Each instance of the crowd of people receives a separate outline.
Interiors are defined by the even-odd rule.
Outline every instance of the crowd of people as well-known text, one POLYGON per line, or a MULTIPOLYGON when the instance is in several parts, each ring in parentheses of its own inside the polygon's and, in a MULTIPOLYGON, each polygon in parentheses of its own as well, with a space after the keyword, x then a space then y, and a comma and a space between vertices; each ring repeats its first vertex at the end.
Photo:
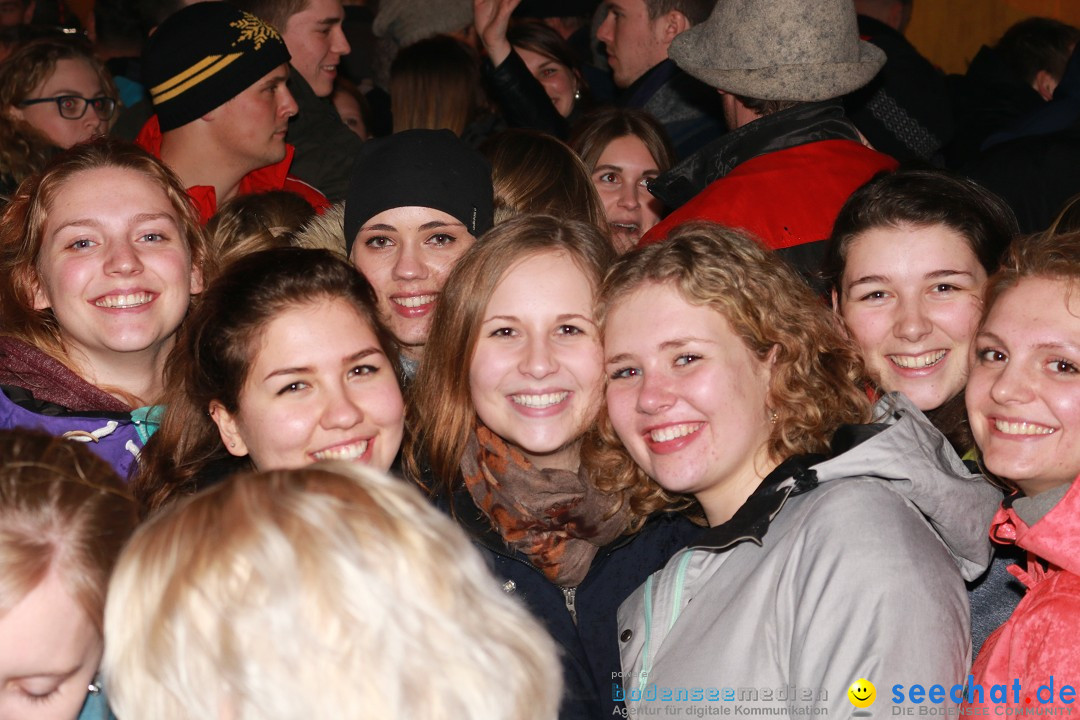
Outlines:
POLYGON ((913 714, 926 687, 969 714, 1070 708, 1080 679, 1080 566, 1072 552, 1080 504, 1080 255, 1079 174, 1063 165, 1079 148, 1077 28, 1031 17, 979 52, 966 76, 945 77, 903 38, 912 0, 845 0, 381 0, 375 8, 325 0, 213 0, 126 6, 127 0, 97 0, 86 35, 32 25, 34 2, 0 16, 10 27, 0 79, 0 720, 423 718, 434 720, 580 720, 646 714, 700 716, 733 701, 753 715, 837 715, 876 701, 846 692, 876 682, 881 714, 913 714))

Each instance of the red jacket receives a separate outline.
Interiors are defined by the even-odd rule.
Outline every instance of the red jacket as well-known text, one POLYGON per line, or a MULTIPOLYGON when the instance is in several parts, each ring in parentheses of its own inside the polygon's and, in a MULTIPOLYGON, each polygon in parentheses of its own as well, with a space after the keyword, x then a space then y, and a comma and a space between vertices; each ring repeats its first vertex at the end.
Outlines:
POLYGON ((708 220, 749 231, 772 249, 786 248, 827 239, 841 207, 852 192, 880 171, 896 169, 898 163, 890 157, 850 140, 822 140, 760 155, 739 164, 726 175, 715 181, 647 233, 640 242, 641 246, 663 241, 674 228, 688 220, 708 220))
MULTIPOLYGON (((301 195, 319 214, 331 205, 325 196, 315 188, 287 174, 293 159, 294 147, 286 144, 286 156, 282 161, 251 171, 241 179, 237 194, 242 195, 281 190, 289 191, 301 195)), ((197 207, 200 217, 200 221, 204 224, 216 213, 218 205, 214 186, 192 186, 187 188, 188 194, 197 207)), ((157 116, 152 115, 134 141, 141 147, 160 159, 162 137, 157 116)))
POLYGON ((974 707, 992 707, 990 692, 992 685, 1001 684, 1008 686, 1007 702, 996 704, 1025 708, 1072 707, 1060 703, 1060 689, 1067 684, 1075 689, 1074 702, 1080 702, 1080 524, 1080 482, 1075 481, 1067 493, 1043 518, 1030 527, 1011 508, 1003 506, 996 514, 990 530, 991 538, 1000 543, 1013 543, 1028 552, 1027 570, 1015 565, 1007 569, 1027 587, 1027 593, 1006 622, 987 639, 972 670, 975 681, 983 687, 983 703, 972 703, 974 707), (1054 689, 1053 702, 1040 703, 1039 699, 1049 699, 1045 691, 1041 698, 1037 697, 1040 686, 1049 686, 1052 675, 1054 689), (1017 704, 1012 689, 1014 680, 1019 680, 1021 689, 1017 704))

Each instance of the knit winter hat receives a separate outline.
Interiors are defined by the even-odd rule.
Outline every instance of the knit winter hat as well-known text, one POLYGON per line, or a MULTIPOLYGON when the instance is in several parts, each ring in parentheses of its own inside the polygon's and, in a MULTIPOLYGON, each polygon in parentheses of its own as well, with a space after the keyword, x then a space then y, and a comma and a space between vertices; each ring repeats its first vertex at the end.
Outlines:
POLYGON ((886 56, 882 50, 860 39, 853 4, 848 0, 719 0, 708 20, 679 34, 669 46, 669 55, 681 69, 712 87, 742 96, 766 100, 817 101, 839 97, 866 85, 884 64, 886 56))
POLYGON ((271 26, 255 16, 237 9, 227 2, 198 2, 184 8, 167 18, 147 41, 143 57, 143 72, 162 130, 167 131, 186 125, 238 95, 276 67, 289 62, 290 55, 278 32, 271 26))
POLYGON ((350 255, 357 234, 364 223, 385 210, 411 206, 428 207, 444 212, 463 223, 470 234, 477 238, 492 226, 494 201, 490 166, 480 153, 469 146, 449 130, 414 129, 363 143, 354 163, 346 200, 344 226, 347 255, 350 255))
POLYGON ((399 47, 404 47, 437 34, 451 34, 462 30, 473 24, 474 18, 472 0, 380 0, 372 28, 376 36, 394 41, 399 47))

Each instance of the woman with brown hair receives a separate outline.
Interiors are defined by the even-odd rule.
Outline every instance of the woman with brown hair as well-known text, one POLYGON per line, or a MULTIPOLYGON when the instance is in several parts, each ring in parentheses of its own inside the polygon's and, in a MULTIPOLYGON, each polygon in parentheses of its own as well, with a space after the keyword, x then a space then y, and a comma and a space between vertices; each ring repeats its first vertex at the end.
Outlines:
POLYGON ((448 129, 474 147, 485 138, 490 129, 482 117, 486 111, 486 101, 481 84, 479 62, 472 50, 462 42, 450 36, 434 36, 400 49, 391 66, 390 76, 391 111, 393 116, 393 133, 417 129, 448 129))
POLYGON ((996 503, 996 491, 964 466, 938 431, 902 396, 887 396, 873 415, 865 391, 863 362, 796 271, 747 235, 710 223, 687 223, 666 241, 623 256, 606 276, 598 316, 604 327, 609 427, 604 426, 610 476, 631 487, 651 487, 682 500, 695 499, 711 528, 649 579, 619 610, 624 695, 633 710, 646 715, 657 701, 692 714, 704 703, 719 701, 720 688, 795 688, 790 694, 757 694, 743 705, 754 712, 790 715, 851 712, 845 689, 856 680, 948 684, 962 681, 971 660, 967 600, 962 579, 980 574, 990 559, 982 525, 996 503), (686 693, 688 688, 704 689, 697 697, 686 693))
POLYGON ((504 117, 511 127, 533 128, 565 140, 573 124, 590 105, 589 89, 574 51, 557 31, 538 21, 509 21, 520 0, 474 0, 475 26, 487 55, 484 65, 485 74, 504 117))
POLYGON ((89 50, 73 38, 53 37, 31 41, 17 50, 0 65, 0 195, 6 200, 23 180, 42 169, 53 153, 107 132, 117 106, 117 91, 106 68, 89 50))
POLYGON ((410 399, 411 442, 404 455, 412 474, 458 519, 489 558, 506 591, 518 595, 545 624, 562 649, 567 692, 561 718, 593 718, 611 715, 617 704, 607 692, 617 667, 615 611, 620 601, 696 529, 683 517, 654 513, 664 502, 651 489, 627 486, 598 471, 590 456, 603 382, 599 330, 593 320, 593 302, 601 276, 615 255, 610 244, 593 225, 540 215, 523 215, 500 224, 463 255, 445 284, 410 399), (417 469, 426 461, 430 473, 417 469))
POLYGON ((607 108, 590 114, 577 125, 568 143, 582 159, 600 196, 617 245, 633 247, 647 231, 659 222, 663 214, 663 203, 648 192, 648 182, 672 167, 675 158, 674 151, 663 127, 647 111, 621 108, 607 108))
POLYGON ((105 600, 110 576, 121 550, 135 528, 137 519, 135 504, 110 466, 78 443, 34 432, 0 430, 0 669, 0 717, 27 720, 111 720, 97 670, 103 653, 105 600))
POLYGON ((168 362, 166 407, 160 430, 143 454, 134 490, 144 511, 152 511, 216 483, 234 472, 302 467, 323 459, 351 460, 387 470, 397 457, 403 433, 404 407, 397 379, 398 357, 393 339, 378 318, 374 293, 367 281, 344 261, 325 250, 282 248, 261 251, 234 261, 208 289, 194 310, 168 362))
POLYGON ((481 149, 490 163, 495 196, 495 210, 494 219, 496 224, 521 214, 547 214, 589 223, 606 233, 608 225, 600 199, 589 178, 587 169, 573 151, 563 142, 549 135, 533 130, 518 129, 503 131, 485 142, 481 149))
POLYGON ((122 477, 128 477, 143 444, 156 427, 154 408, 163 394, 165 362, 193 295, 201 290, 204 276, 212 275, 205 237, 179 178, 157 160, 134 145, 106 138, 77 146, 52 160, 42 172, 22 184, 0 221, 0 388, 0 427, 31 427, 89 443, 93 450, 110 461, 122 477))

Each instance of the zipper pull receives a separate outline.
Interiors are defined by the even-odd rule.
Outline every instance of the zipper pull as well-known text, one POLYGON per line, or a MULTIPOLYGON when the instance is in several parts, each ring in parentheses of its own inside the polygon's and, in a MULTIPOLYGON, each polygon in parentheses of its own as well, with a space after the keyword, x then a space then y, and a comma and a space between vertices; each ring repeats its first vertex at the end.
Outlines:
POLYGON ((576 587, 563 587, 562 591, 564 595, 565 603, 575 625, 577 625, 578 619, 576 609, 576 587))

